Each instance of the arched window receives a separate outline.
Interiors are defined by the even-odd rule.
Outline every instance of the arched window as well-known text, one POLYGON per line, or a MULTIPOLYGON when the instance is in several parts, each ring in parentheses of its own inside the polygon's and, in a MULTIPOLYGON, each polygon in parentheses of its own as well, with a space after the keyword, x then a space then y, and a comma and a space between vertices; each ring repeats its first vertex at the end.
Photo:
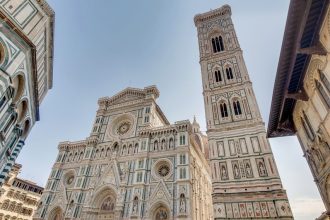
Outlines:
POLYGON ((174 148, 174 143, 173 138, 170 138, 169 143, 169 148, 171 148, 169 149, 174 148))
POLYGON ((110 154, 110 147, 108 147, 106 151, 106 156, 109 156, 110 154))
POLYGON ((185 145, 185 135, 180 135, 180 145, 185 145))
POLYGON ((215 78, 216 82, 218 82, 222 81, 222 79, 221 75, 220 70, 217 70, 213 73, 215 74, 215 78))
MULTIPOLYGON (((316 80, 315 81, 316 87, 321 96, 323 100, 327 106, 329 109, 330 107, 330 94, 327 94, 326 90, 325 89, 321 83, 316 80)), ((325 78, 324 80, 326 80, 325 78)))
POLYGON ((122 149, 122 154, 123 156, 126 152, 126 145, 124 145, 122 149))
POLYGON ((118 152, 118 143, 115 143, 113 147, 113 151, 116 152, 118 152))
POLYGON ((224 51, 224 47, 223 40, 221 36, 219 36, 211 39, 212 43, 213 52, 215 53, 219 52, 224 51))
POLYGON ((164 150, 165 148, 165 140, 164 138, 161 142, 161 150, 164 150))
POLYGON ((132 212, 133 214, 137 213, 138 209, 138 198, 139 197, 135 196, 133 202, 132 212))
POLYGON ((79 156, 79 160, 81 160, 83 157, 84 152, 81 152, 79 156))
POLYGON ((223 118, 228 117, 228 112, 226 103, 221 103, 220 106, 221 117, 223 118))
POLYGON ((131 145, 130 144, 128 150, 128 154, 129 156, 132 152, 132 150, 133 146, 131 145))
POLYGON ((305 113, 306 112, 302 112, 303 116, 301 117, 301 121, 305 132, 308 138, 313 141, 315 138, 315 133, 307 116, 305 113))
POLYGON ((320 72, 320 77, 321 81, 324 85, 328 92, 330 93, 330 83, 328 79, 323 72, 320 72))
POLYGON ((154 143, 154 150, 158 150, 158 142, 157 139, 154 143))
POLYGON ((134 154, 138 153, 138 149, 139 147, 138 143, 136 143, 134 149, 134 154))
POLYGON ((216 53, 217 51, 215 40, 216 39, 212 38, 212 44, 213 52, 216 53))
POLYGON ((226 73, 228 81, 229 80, 233 79, 233 75, 232 68, 230 67, 228 68, 226 68, 226 73))
POLYGON ((233 103, 234 111, 235 115, 241 115, 242 113, 240 103, 237 99, 236 101, 233 101, 233 103))

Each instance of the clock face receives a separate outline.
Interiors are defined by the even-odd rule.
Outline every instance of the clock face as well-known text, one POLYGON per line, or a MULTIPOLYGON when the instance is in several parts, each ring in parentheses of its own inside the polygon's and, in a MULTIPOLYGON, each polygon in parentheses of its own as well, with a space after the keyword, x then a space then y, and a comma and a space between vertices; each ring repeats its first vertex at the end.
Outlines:
POLYGON ((123 122, 118 126, 117 131, 117 133, 121 135, 125 134, 126 133, 127 133, 130 128, 130 123, 128 122, 123 122))

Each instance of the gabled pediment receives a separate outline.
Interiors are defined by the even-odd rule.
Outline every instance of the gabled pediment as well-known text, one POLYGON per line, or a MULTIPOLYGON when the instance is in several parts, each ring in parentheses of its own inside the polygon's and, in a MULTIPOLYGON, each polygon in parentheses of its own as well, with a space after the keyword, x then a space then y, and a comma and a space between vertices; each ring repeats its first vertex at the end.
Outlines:
POLYGON ((171 199, 171 195, 166 186, 163 180, 160 180, 159 182, 152 193, 152 195, 150 197, 150 205, 158 201, 162 201, 168 203, 170 203, 171 199))
POLYGON ((115 95, 111 97, 106 97, 99 99, 99 103, 100 105, 104 103, 107 105, 115 105, 131 101, 140 100, 142 100, 148 97, 158 98, 159 96, 159 92, 156 86, 148 86, 150 87, 146 87, 143 89, 133 88, 129 87, 123 90, 115 95))
POLYGON ((115 160, 112 160, 104 169, 102 172, 102 173, 98 180, 97 187, 97 188, 104 185, 109 185, 109 184, 113 185, 117 187, 119 186, 120 179, 119 178, 119 172, 117 164, 115 160))

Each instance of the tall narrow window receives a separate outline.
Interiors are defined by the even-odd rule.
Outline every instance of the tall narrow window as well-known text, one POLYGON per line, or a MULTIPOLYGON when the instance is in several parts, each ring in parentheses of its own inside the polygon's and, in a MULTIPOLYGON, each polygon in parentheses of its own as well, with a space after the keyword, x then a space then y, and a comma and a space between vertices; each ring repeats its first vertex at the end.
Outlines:
POLYGON ((212 42, 213 52, 216 53, 217 52, 215 40, 216 39, 212 38, 212 42))
POLYGON ((328 91, 330 94, 330 83, 328 79, 323 72, 320 72, 320 77, 321 81, 324 85, 325 87, 328 91))
POLYGON ((233 79, 233 75, 232 68, 230 67, 228 68, 226 68, 226 73, 228 81, 229 80, 233 79))
POLYGON ((224 49, 223 40, 221 36, 219 36, 220 50, 220 51, 224 51, 224 49))
POLYGON ((185 154, 181 154, 180 157, 180 164, 183 164, 181 165, 186 164, 186 155, 185 154))
POLYGON ((218 82, 222 81, 222 79, 221 75, 220 70, 216 70, 215 72, 215 76, 216 82, 218 82))
POLYGON ((326 105, 327 105, 328 108, 330 108, 330 97, 325 90, 325 89, 321 83, 316 80, 315 82, 317 89, 326 105))
POLYGON ((186 177, 186 169, 184 168, 180 168, 180 173, 179 171, 180 177, 180 179, 185 179, 186 177))
POLYGON ((226 103, 221 103, 220 105, 221 117, 223 118, 228 117, 228 112, 226 103))
POLYGON ((142 172, 138 172, 137 175, 136 182, 142 182, 143 173, 142 172))
POLYGON ((213 52, 215 53, 219 52, 224 51, 224 47, 223 40, 221 36, 219 36, 211 39, 212 43, 213 52))
POLYGON ((301 117, 302 124, 305 132, 308 138, 313 141, 315 139, 315 135, 314 131, 306 114, 305 113, 304 111, 303 113, 303 117, 301 117))
POLYGON ((180 135, 180 145, 185 145, 185 135, 180 135))
POLYGON ((217 36, 216 38, 215 41, 216 39, 216 44, 217 52, 220 52, 221 51, 219 39, 217 36))
POLYGON ((238 100, 233 102, 234 111, 235 115, 241 115, 242 113, 240 103, 238 100))

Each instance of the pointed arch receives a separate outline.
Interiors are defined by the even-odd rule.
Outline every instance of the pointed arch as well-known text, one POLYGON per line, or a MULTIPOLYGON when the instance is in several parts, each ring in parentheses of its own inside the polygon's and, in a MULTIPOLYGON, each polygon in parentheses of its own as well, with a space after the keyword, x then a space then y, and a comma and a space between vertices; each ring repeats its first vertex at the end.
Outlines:
POLYGON ((58 207, 53 208, 50 212, 48 218, 48 220, 64 220, 64 217, 62 208, 61 208, 57 206, 58 207))

